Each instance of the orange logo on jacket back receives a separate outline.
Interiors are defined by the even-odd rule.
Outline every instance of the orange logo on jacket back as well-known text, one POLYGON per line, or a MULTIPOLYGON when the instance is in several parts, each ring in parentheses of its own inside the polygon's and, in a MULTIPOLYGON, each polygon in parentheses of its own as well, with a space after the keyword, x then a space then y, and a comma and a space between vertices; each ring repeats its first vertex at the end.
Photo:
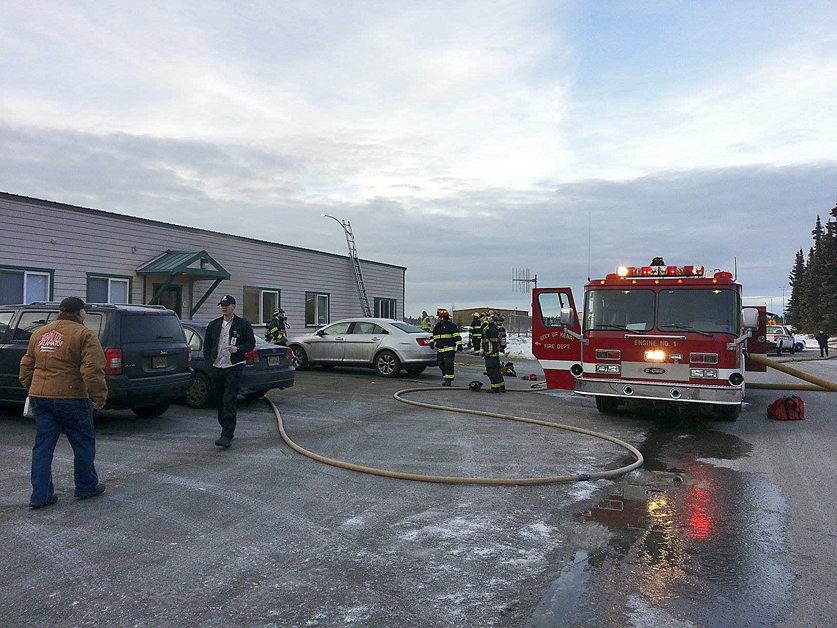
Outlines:
POLYGON ((64 336, 56 330, 52 330, 43 334, 38 343, 40 350, 44 352, 53 352, 59 347, 63 346, 64 336))

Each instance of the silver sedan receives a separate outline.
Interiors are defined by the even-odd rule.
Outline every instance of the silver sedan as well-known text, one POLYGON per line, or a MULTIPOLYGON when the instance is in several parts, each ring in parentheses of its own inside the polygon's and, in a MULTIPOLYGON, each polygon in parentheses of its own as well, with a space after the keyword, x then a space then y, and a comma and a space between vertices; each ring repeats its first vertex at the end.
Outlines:
POLYGON ((312 365, 331 366, 336 365, 373 367, 381 377, 395 377, 403 367, 411 374, 421 373, 427 366, 436 365, 436 353, 430 346, 430 334, 410 324, 390 319, 376 318, 352 318, 339 321, 302 336, 290 339, 289 344, 293 352, 293 363, 297 370, 303 370, 312 365))

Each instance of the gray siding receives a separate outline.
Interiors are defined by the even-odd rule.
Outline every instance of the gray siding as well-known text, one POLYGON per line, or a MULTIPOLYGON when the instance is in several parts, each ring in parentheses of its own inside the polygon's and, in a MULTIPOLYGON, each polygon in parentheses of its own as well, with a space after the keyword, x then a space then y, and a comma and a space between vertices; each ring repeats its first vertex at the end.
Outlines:
MULTIPOLYGON (((286 310, 293 332, 304 328, 306 292, 321 292, 330 294, 331 321, 362 314, 349 257, 295 247, 64 205, 0 193, 0 265, 54 269, 54 298, 59 300, 70 295, 87 296, 87 272, 133 276, 132 302, 143 303, 143 278, 135 274, 137 268, 168 250, 206 251, 231 274, 231 279, 220 284, 193 318, 207 320, 218 316, 217 299, 224 294, 232 294, 239 303, 237 312, 242 313, 244 286, 280 289, 281 306, 286 310)), ((361 265, 370 303, 374 309, 374 297, 397 299, 397 313, 402 318, 405 268, 361 259, 361 265)), ((183 315, 187 319, 193 302, 200 298, 213 281, 195 281, 192 297, 188 286, 189 280, 184 277, 174 283, 182 285, 183 315)), ((149 278, 145 292, 145 301, 153 295, 149 278)))

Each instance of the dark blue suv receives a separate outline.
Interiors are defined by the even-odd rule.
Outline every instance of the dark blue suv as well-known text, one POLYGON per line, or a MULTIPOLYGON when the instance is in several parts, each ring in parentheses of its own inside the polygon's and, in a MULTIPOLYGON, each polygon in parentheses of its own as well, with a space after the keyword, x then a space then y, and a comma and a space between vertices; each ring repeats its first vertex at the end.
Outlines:
MULTIPOLYGON (((132 409, 137 416, 159 416, 165 412, 172 401, 180 397, 192 382, 190 351, 180 321, 175 312, 159 306, 87 304, 84 324, 97 334, 106 356, 106 378, 108 389, 107 408, 132 409)), ((33 331, 58 318, 58 302, 37 302, 26 305, 0 305, 0 401, 23 405, 27 392, 18 382, 19 366, 33 331)))

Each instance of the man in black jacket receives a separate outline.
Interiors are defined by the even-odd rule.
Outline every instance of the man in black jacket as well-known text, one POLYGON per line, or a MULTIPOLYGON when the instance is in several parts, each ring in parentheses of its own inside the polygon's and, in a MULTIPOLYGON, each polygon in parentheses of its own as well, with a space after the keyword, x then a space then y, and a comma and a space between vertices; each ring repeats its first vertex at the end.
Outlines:
POLYGON ((236 425, 236 403, 247 353, 255 349, 255 338, 251 324, 245 319, 234 314, 237 302, 233 296, 225 295, 218 303, 222 316, 214 320, 207 326, 204 350, 204 356, 211 363, 210 374, 212 380, 214 401, 217 411, 218 420, 222 428, 221 435, 214 443, 220 447, 229 447, 233 438, 236 425))
POLYGON ((829 337, 823 330, 819 330, 819 333, 815 337, 818 343, 819 348, 821 357, 828 357, 829 353, 828 354, 829 349, 828 344, 829 337))

